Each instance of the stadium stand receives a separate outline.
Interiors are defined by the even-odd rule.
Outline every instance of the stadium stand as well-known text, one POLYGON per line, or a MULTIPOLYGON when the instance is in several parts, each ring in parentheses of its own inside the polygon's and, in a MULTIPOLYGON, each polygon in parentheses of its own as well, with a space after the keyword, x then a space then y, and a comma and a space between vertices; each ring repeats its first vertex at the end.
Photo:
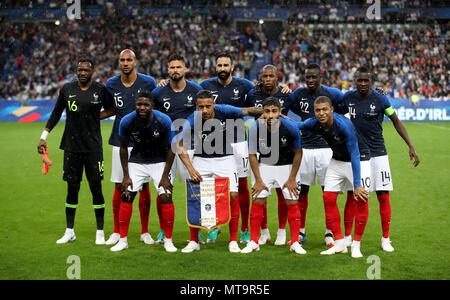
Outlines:
POLYGON ((235 58, 235 75, 255 80, 262 64, 273 63, 280 69, 279 78, 294 88, 303 84, 304 68, 309 61, 321 63, 326 84, 345 90, 350 89, 354 71, 359 66, 365 64, 370 66, 377 75, 376 84, 382 87, 394 98, 410 98, 414 92, 422 98, 449 99, 449 58, 447 53, 449 30, 449 10, 444 1, 390 1, 382 7, 381 20, 370 20, 366 17, 367 1, 220 1, 142 0, 124 1, 90 0, 81 2, 81 20, 69 21, 66 16, 67 5, 54 0, 14 1, 2 1, 0 13, 0 99, 15 99, 27 104, 30 99, 55 99, 60 86, 74 78, 72 63, 82 50, 96 61, 96 76, 101 82, 118 73, 117 58, 120 49, 133 48, 138 55, 140 72, 150 74, 158 79, 167 78, 166 60, 169 54, 176 52, 185 55, 188 68, 187 78, 198 82, 215 74, 214 53, 223 50, 231 51, 235 58), (267 22, 258 23, 260 19, 267 22))

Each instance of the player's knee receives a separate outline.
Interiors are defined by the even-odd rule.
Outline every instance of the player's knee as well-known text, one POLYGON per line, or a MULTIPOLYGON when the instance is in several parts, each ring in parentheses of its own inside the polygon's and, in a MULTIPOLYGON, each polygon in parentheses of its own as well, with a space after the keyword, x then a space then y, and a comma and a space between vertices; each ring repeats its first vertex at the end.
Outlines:
POLYGON ((230 192, 230 196, 231 200, 236 200, 234 199, 238 198, 238 194, 239 196, 238 192, 230 192))
POLYGON ((170 194, 163 194, 159 195, 159 196, 162 204, 171 204, 172 202, 172 195, 170 194))
POLYGON ((78 195, 80 188, 80 183, 78 182, 68 182, 68 189, 66 201, 67 204, 74 205, 78 204, 78 195))

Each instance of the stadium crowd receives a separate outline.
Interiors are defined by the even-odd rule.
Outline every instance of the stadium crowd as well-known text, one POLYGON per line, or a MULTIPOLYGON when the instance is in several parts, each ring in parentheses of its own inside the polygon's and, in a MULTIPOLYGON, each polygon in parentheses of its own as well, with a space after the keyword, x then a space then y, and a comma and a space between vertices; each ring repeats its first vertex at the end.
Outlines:
MULTIPOLYGON (((225 50, 234 54, 236 64, 235 75, 249 78, 250 71, 257 54, 267 56, 280 69, 279 80, 289 84, 292 89, 304 83, 304 67, 311 62, 319 62, 322 66, 325 83, 345 91, 351 88, 354 71, 361 65, 369 65, 377 76, 375 84, 381 86, 394 98, 408 98, 415 92, 423 98, 449 99, 448 71, 449 67, 447 31, 448 24, 434 24, 422 29, 395 28, 387 30, 377 29, 362 30, 320 29, 309 30, 301 14, 292 14, 274 47, 270 47, 261 26, 250 27, 242 34, 233 29, 231 16, 224 10, 211 8, 208 12, 199 13, 189 9, 162 16, 148 14, 131 17, 116 16, 112 11, 101 18, 84 16, 77 22, 64 22, 58 27, 52 23, 20 23, 3 20, 0 24, 0 99, 55 99, 59 88, 74 77, 72 65, 80 51, 87 52, 96 64, 96 78, 105 83, 106 79, 118 73, 117 54, 123 48, 133 48, 138 55, 140 72, 152 75, 157 79, 167 78, 167 56, 175 52, 185 56, 188 70, 185 78, 199 82, 215 74, 214 53, 225 50)), ((347 3, 356 1, 337 1, 347 3)), ((303 1, 313 3, 318 1, 303 1)))

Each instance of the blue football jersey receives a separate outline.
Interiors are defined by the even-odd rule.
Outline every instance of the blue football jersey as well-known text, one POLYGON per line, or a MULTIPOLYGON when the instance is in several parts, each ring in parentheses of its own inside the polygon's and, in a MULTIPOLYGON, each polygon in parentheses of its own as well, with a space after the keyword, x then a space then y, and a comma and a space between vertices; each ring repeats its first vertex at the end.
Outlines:
MULTIPOLYGON (((281 106, 281 110, 284 115, 287 115, 291 106, 292 106, 296 99, 293 93, 281 93, 281 88, 280 86, 278 92, 272 96, 276 98, 280 101, 281 106)), ((265 94, 263 90, 257 91, 253 89, 248 93, 245 107, 257 107, 262 108, 262 104, 264 100, 270 96, 265 94)))
POLYGON ((151 91, 156 88, 156 82, 154 78, 148 75, 138 73, 137 79, 131 87, 126 87, 121 83, 120 74, 108 79, 106 84, 107 96, 107 103, 114 106, 115 112, 115 120, 109 140, 109 144, 115 146, 120 146, 120 142, 118 132, 120 122, 123 117, 136 109, 135 102, 137 93, 142 90, 146 90, 151 91))
POLYGON ((243 109, 227 105, 223 105, 217 104, 214 109, 214 118, 207 120, 203 120, 201 113, 197 110, 187 119, 186 123, 183 127, 182 136, 181 140, 185 143, 187 143, 187 138, 191 138, 191 145, 193 145, 194 153, 195 156, 205 157, 209 158, 214 157, 221 157, 229 155, 233 155, 233 150, 230 144, 234 143, 234 129, 227 126, 232 126, 235 122, 229 122, 237 120, 243 117, 243 109))
POLYGON ((224 104, 231 105, 237 107, 245 107, 245 101, 248 93, 254 88, 254 84, 250 81, 246 79, 235 77, 233 75, 231 83, 225 86, 220 84, 217 77, 207 79, 201 82, 200 85, 203 89, 209 90, 213 94, 214 100, 216 104, 224 104))
POLYGON ((358 95, 356 90, 349 91, 344 96, 344 100, 345 106, 348 110, 350 117, 359 135, 361 135, 368 146, 371 157, 386 155, 387 153, 383 136, 383 132, 382 123, 384 119, 384 115, 390 116, 394 111, 391 103, 386 95, 378 94, 373 88, 372 91, 367 98, 360 98, 358 95))
POLYGON ((186 120, 196 109, 196 94, 203 88, 191 81, 186 80, 186 86, 183 91, 179 92, 175 92, 168 83, 165 87, 158 87, 152 91, 155 98, 155 108, 166 114, 170 117, 173 122, 178 119, 182 120, 186 120))
MULTIPOLYGON (((322 84, 319 92, 311 92, 309 88, 304 87, 300 87, 293 91, 295 99, 293 103, 290 108, 291 111, 298 115, 304 120, 315 117, 314 110, 314 102, 317 97, 322 96, 326 96, 330 98, 334 107, 336 112, 338 112, 338 107, 340 107, 343 99, 343 94, 340 90, 323 85, 322 84)), ((307 131, 302 133, 303 148, 309 149, 322 148, 328 148, 329 146, 325 141, 317 136, 311 132, 307 131)))
POLYGON ((119 128, 119 136, 129 141, 133 142, 133 148, 129 158, 129 162, 150 164, 148 163, 154 163, 165 162, 167 154, 173 138, 175 134, 172 130, 172 122, 168 116, 156 110, 152 110, 152 120, 148 126, 143 126, 138 117, 136 112, 134 111, 122 118, 119 128))
POLYGON ((254 122, 249 129, 249 153, 255 154, 259 152, 259 160, 263 163, 271 165, 289 165, 293 163, 293 159, 295 154, 294 150, 298 149, 302 147, 301 136, 296 123, 288 119, 280 118, 280 125, 277 131, 273 132, 269 131, 266 124, 260 124, 260 122, 254 122), (273 142, 272 138, 276 139, 276 142, 273 142))

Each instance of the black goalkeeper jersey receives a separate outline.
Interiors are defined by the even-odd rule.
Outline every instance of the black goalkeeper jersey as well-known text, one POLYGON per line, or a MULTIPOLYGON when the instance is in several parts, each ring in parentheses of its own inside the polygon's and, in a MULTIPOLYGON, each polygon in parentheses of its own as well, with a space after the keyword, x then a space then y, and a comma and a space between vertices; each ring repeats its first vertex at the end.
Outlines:
POLYGON ((100 114, 101 108, 106 106, 106 91, 105 86, 100 83, 92 82, 89 88, 84 91, 78 86, 78 81, 74 81, 66 84, 61 88, 56 104, 48 121, 46 127, 52 130, 60 119, 64 109, 66 112, 66 122, 64 131, 60 145, 60 149, 72 152, 102 152, 102 139, 100 125, 100 114))

